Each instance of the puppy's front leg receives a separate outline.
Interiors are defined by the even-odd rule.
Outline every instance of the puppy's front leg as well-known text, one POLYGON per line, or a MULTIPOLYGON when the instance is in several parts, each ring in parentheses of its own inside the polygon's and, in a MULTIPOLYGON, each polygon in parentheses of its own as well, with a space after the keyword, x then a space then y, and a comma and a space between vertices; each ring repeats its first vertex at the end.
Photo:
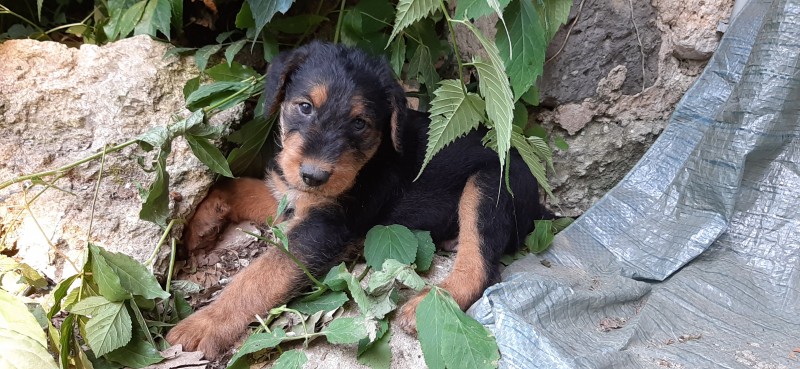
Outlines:
POLYGON ((237 275, 225 289, 216 301, 182 321, 170 331, 166 338, 172 344, 182 344, 185 351, 202 351, 206 358, 215 358, 233 345, 241 336, 257 314, 263 315, 272 308, 286 302, 303 287, 308 284, 307 278, 293 261, 278 249, 271 247, 265 254, 259 257, 237 275))

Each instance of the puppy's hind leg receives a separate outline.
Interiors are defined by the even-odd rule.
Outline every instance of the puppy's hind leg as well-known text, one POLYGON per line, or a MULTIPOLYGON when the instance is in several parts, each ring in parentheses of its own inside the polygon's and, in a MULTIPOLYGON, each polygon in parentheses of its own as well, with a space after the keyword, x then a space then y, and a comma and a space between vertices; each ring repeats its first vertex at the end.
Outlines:
MULTIPOLYGON (((439 286, 447 290, 461 308, 465 310, 480 297, 485 289, 499 278, 498 263, 514 230, 513 211, 509 193, 501 190, 499 202, 493 195, 497 193, 497 187, 492 188, 491 182, 484 179, 492 174, 476 174, 470 177, 465 186, 458 205, 458 219, 459 225, 457 254, 451 272, 439 286)), ((429 291, 423 291, 409 301, 401 308, 397 322, 405 331, 412 334, 416 333, 416 307, 429 291)))
POLYGON ((249 178, 241 178, 233 180, 225 181, 214 186, 198 207, 194 215, 188 224, 184 232, 184 244, 188 251, 206 248, 214 246, 219 235, 230 222, 252 221, 262 225, 269 216, 274 216, 277 211, 277 202, 265 181, 249 178))

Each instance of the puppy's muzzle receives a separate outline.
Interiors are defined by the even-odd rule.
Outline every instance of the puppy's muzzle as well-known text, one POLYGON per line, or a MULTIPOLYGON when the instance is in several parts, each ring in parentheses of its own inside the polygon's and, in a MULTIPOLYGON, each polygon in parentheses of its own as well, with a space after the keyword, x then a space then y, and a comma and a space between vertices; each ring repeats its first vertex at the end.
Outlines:
POLYGON ((311 164, 307 164, 303 163, 300 167, 300 172, 303 182, 307 185, 312 187, 316 187, 321 185, 327 182, 330 177, 331 172, 324 170, 317 166, 311 164))

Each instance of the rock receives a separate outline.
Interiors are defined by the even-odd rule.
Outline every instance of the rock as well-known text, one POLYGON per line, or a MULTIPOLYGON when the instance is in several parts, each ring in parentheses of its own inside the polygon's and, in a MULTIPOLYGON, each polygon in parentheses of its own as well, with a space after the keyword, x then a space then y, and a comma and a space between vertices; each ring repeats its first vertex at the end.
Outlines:
MULTIPOLYGON (((182 89, 187 80, 198 74, 190 60, 174 57, 162 58, 169 45, 140 36, 102 46, 82 45, 78 50, 58 43, 27 40, 11 40, 0 44, 0 125, 4 133, 0 138, 0 178, 4 181, 26 174, 57 168, 97 153, 105 147, 128 141, 153 127, 167 125, 176 113, 186 115, 182 89)), ((87 241, 102 246, 111 251, 123 252, 142 262, 149 257, 163 232, 158 226, 138 219, 141 202, 137 186, 148 187, 155 175, 143 171, 135 161, 144 152, 133 145, 99 160, 91 161, 65 173, 59 178, 46 178, 54 187, 42 192, 45 186, 27 181, 0 190, 0 236, 0 248, 17 249, 25 262, 56 280, 75 272, 70 264, 56 254, 56 249, 80 267, 87 241), (101 182, 94 201, 98 176, 101 182)), ((185 217, 204 195, 214 177, 191 153, 185 140, 178 139, 173 144, 168 163, 172 193, 170 206, 173 217, 185 217)), ((229 124, 239 119, 242 109, 233 109, 213 117, 220 124, 229 124)), ((178 227, 173 230, 173 235, 180 236, 178 227)))

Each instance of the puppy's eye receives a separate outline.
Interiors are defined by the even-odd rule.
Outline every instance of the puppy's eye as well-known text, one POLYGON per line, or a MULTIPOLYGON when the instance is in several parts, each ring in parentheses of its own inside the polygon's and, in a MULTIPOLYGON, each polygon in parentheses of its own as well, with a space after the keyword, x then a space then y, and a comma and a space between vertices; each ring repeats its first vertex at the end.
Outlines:
POLYGON ((302 102, 298 104, 299 111, 303 114, 308 115, 312 113, 312 105, 306 102, 302 102))
POLYGON ((366 126, 366 122, 363 120, 359 118, 354 120, 353 125, 354 128, 359 131, 363 130, 366 126))

